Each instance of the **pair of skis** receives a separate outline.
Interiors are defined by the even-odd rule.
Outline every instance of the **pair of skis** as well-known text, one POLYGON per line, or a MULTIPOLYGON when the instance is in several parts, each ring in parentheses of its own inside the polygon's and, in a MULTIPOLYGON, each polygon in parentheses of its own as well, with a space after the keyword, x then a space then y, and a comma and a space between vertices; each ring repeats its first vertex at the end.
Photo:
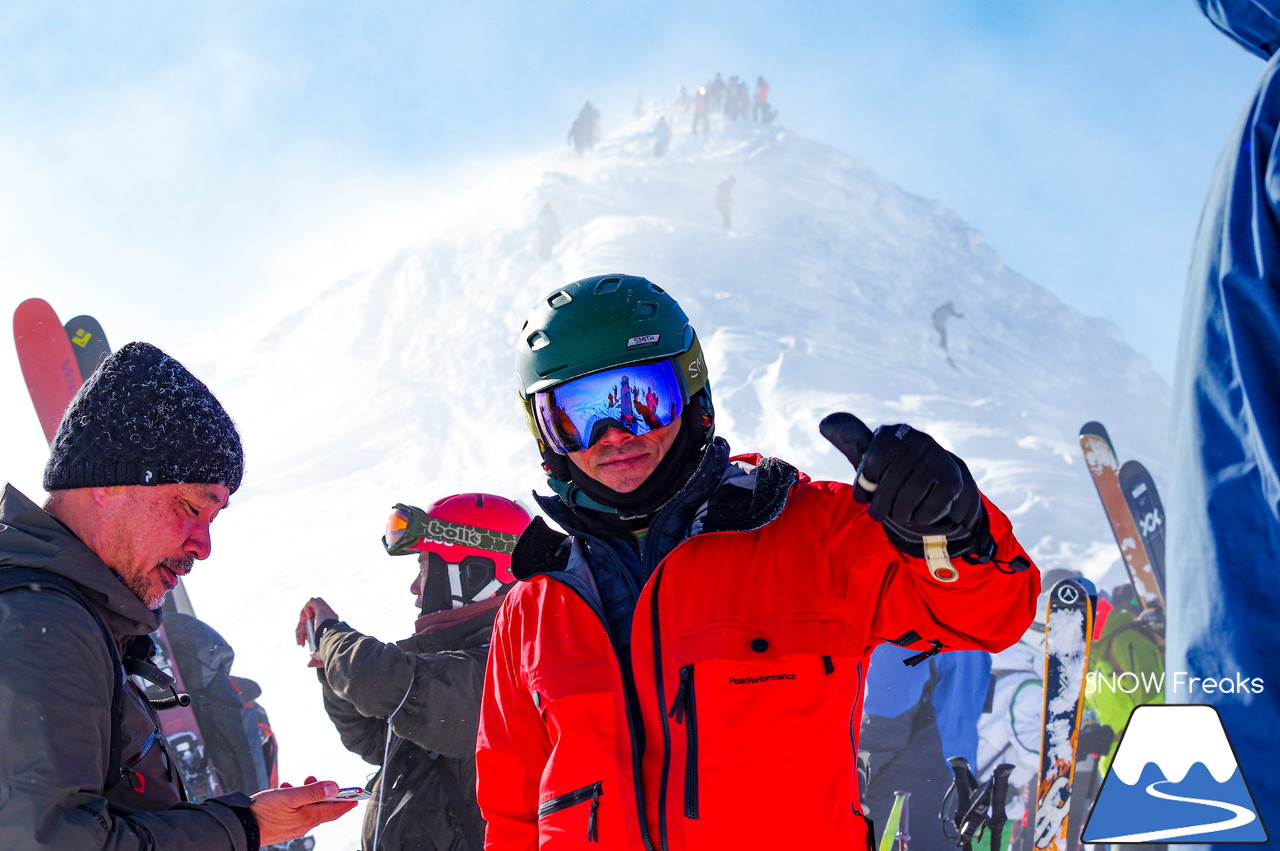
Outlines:
MULTIPOLYGON (((52 442, 65 411, 81 385, 111 352, 110 346, 100 325, 93 317, 81 315, 63 324, 52 307, 44 299, 32 298, 22 302, 15 311, 13 325, 15 345, 25 382, 47 441, 52 442)), ((170 756, 177 768, 189 798, 196 803, 223 793, 218 773, 208 755, 195 713, 188 700, 165 710, 161 720, 170 756)), ((183 681, 163 626, 152 636, 157 646, 155 664, 173 678, 175 691, 185 695, 183 681)), ((191 614, 189 601, 180 585, 174 592, 184 613, 191 614)))
MULTIPOLYGON (((1097 591, 1086 579, 1063 579, 1050 590, 1046 619, 1046 649, 1041 757, 1032 845, 1039 851, 1075 851, 1080 828, 1070 823, 1078 820, 1083 810, 1079 793, 1071 801, 1077 773, 1079 736, 1097 607, 1097 591)), ((1082 426, 1078 435, 1081 448, 1141 609, 1141 616, 1162 643, 1164 638, 1164 512, 1153 478, 1141 463, 1131 460, 1120 464, 1106 428, 1094 420, 1082 426)))
POLYGON ((1083 454, 1123 558, 1126 569, 1142 608, 1142 616, 1163 640, 1164 635, 1165 535, 1164 511, 1153 478, 1141 463, 1131 460, 1120 463, 1106 429, 1100 423, 1091 421, 1080 428, 1079 439, 1083 454))
POLYGON ((60 322, 54 309, 42 299, 34 298, 22 302, 15 311, 13 326, 15 342, 23 375, 47 441, 51 443, 64 413, 72 398, 83 382, 110 353, 109 345, 99 323, 93 317, 81 315, 64 324, 60 322))

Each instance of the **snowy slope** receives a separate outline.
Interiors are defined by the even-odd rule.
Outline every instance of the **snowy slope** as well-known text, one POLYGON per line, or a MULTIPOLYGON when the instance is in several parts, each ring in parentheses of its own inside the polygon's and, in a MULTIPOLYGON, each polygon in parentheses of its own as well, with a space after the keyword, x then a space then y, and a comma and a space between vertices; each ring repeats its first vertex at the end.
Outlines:
MULTIPOLYGON (((410 633, 413 560, 387 558, 378 541, 388 508, 396 501, 424 504, 453 491, 489 490, 528 500, 543 478, 516 402, 512 367, 514 339, 530 303, 561 283, 605 271, 641 274, 667 288, 685 306, 707 349, 720 432, 736 450, 777 454, 819 478, 848 478, 848 463, 817 434, 817 421, 829 411, 850 410, 872 424, 906 421, 929 432, 966 459, 982 487, 1010 516, 1042 567, 1081 570, 1105 589, 1121 577, 1117 552, 1076 444, 1079 424, 1095 418, 1108 426, 1121 456, 1142 460, 1163 482, 1168 392, 1149 363, 1126 347, 1112 324, 1081 316, 1009 268, 981 236, 936 201, 916 197, 880 178, 851 156, 773 127, 730 126, 704 137, 677 135, 667 158, 653 158, 649 114, 608 137, 586 158, 561 149, 510 164, 464 197, 443 202, 439 226, 381 268, 335 283, 304 281, 294 293, 277 294, 244 319, 174 352, 214 389, 242 428, 249 464, 245 484, 214 528, 214 555, 187 580, 197 610, 239 650, 234 672, 259 680, 281 745, 282 778, 296 782, 309 773, 360 784, 373 769, 344 751, 321 709, 318 686, 291 638, 299 608, 311 595, 322 595, 352 626, 390 641, 410 633), (549 261, 537 259, 534 217, 547 199, 559 215, 563 237, 549 261), (725 228, 713 204, 715 186, 729 174, 736 178, 733 229, 725 228), (933 310, 948 300, 964 315, 947 323, 951 366, 930 320, 933 310)), ((321 849, 357 847, 359 814, 317 832, 321 849)))

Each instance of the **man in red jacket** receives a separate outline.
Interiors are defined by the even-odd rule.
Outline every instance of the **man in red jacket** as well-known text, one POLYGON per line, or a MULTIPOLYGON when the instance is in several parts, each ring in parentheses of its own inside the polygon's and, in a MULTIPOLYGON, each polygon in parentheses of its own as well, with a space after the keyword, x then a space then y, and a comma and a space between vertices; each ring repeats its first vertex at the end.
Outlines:
POLYGON ((520 391, 555 497, 538 497, 540 506, 569 536, 535 518, 518 543, 511 566, 517 581, 495 621, 477 749, 478 793, 490 849, 700 849, 794 847, 864 850, 871 842, 869 821, 860 810, 855 757, 866 669, 871 649, 886 641, 917 650, 917 661, 953 648, 998 651, 1017 640, 1032 620, 1039 576, 1002 514, 980 494, 966 466, 928 436, 905 425, 885 426, 873 435, 848 413, 824 419, 823 431, 857 466, 853 484, 812 481, 785 462, 756 455, 731 457, 726 441, 713 435, 714 415, 701 346, 681 307, 660 288, 642 278, 611 274, 573 282, 537 303, 519 335, 517 363, 520 391), (648 415, 624 419, 609 390, 623 381, 644 389, 648 415))

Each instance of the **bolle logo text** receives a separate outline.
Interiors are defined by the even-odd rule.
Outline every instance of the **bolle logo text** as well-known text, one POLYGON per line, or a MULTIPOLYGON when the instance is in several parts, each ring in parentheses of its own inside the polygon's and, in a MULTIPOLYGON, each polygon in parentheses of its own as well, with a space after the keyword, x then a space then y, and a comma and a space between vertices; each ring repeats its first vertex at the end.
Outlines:
POLYGON ((474 528, 455 524, 445 524, 437 522, 435 518, 428 518, 426 525, 426 537, 446 543, 475 547, 480 547, 482 543, 482 536, 479 530, 474 528))

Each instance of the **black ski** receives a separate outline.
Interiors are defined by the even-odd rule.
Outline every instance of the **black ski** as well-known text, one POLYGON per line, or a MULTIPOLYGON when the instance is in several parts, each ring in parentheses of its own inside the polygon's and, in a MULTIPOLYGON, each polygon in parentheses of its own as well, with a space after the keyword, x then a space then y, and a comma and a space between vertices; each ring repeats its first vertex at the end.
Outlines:
POLYGON ((1147 469, 1139 462, 1130 459, 1121 465, 1118 475, 1120 486, 1149 558, 1162 598, 1165 591, 1165 513, 1154 481, 1147 469))
POLYGON ((1096 592, 1091 582, 1082 578, 1060 580, 1050 590, 1046 618, 1044 698, 1039 784, 1036 799, 1033 846, 1044 851, 1068 851, 1069 817, 1075 774, 1076 756, 1091 645, 1096 592))

